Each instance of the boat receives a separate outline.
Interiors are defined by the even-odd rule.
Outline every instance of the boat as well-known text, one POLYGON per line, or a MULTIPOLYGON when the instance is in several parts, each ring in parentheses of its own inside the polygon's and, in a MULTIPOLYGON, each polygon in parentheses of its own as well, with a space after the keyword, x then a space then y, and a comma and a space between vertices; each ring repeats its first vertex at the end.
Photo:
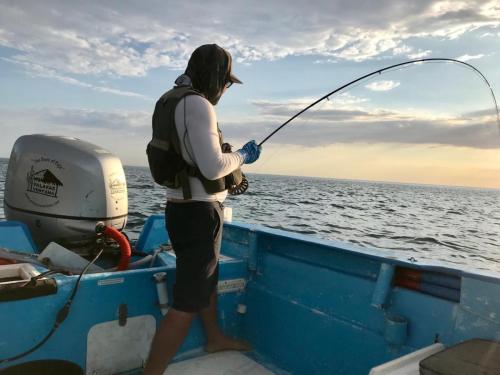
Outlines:
MULTIPOLYGON (((252 346, 252 352, 205 353, 203 332, 200 322, 196 321, 166 374, 346 374, 457 374, 463 373, 500 374, 500 275, 438 262, 400 258, 385 252, 281 230, 234 221, 228 216, 224 223, 218 294, 218 315, 220 326, 227 335, 245 340, 252 346)), ((155 330, 167 311, 175 278, 175 256, 170 245, 163 215, 151 215, 145 222, 138 240, 132 244, 132 254, 127 269, 111 268, 110 263, 123 260, 123 250, 118 257, 95 260, 95 270, 82 270, 90 264, 89 258, 81 257, 83 246, 79 243, 77 252, 53 243, 43 248, 33 238, 29 219, 0 221, 0 314, 4 325, 0 335, 0 374, 141 374, 155 330), (44 263, 43 252, 52 255, 62 269, 44 263), (72 265, 73 272, 64 272, 61 259, 72 265), (67 253, 85 260, 81 264, 67 253)), ((65 181, 45 173, 44 178, 54 186, 51 192, 65 181)), ((118 172, 110 185, 119 190, 121 178, 118 172)), ((56 139, 66 145, 79 140, 56 139)), ((46 162, 55 165, 55 157, 46 157, 46 162)), ((35 166, 32 174, 45 169, 35 166)), ((36 159, 30 154, 28 166, 36 159)))

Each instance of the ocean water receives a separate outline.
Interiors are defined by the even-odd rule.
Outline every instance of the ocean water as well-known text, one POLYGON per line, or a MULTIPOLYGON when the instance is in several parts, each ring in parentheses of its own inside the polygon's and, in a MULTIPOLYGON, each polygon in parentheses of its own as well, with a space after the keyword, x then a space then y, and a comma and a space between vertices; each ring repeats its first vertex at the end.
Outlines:
MULTIPOLYGON (((251 174, 248 178, 251 185, 245 194, 238 196, 229 196, 225 204, 233 209, 233 220, 262 225, 327 239, 332 239, 368 248, 383 250, 403 259, 428 260, 437 260, 500 273, 500 190, 358 181, 251 174)), ((125 167, 128 187, 129 205, 129 215, 126 231, 131 239, 137 239, 145 219, 150 215, 165 212, 165 191, 153 182, 147 167, 125 167)), ((2 202, 7 161, 0 159, 0 198, 2 202)), ((0 219, 4 219, 3 206, 0 206, 0 219)))

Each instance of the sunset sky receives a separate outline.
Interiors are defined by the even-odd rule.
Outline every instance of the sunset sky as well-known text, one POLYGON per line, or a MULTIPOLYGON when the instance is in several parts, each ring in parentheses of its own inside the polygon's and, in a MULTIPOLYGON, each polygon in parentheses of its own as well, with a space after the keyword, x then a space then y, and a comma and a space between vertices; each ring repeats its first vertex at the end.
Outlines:
MULTIPOLYGON (((234 72, 244 83, 230 88, 216 108, 219 123, 227 141, 238 147, 252 138, 259 142, 296 112, 337 87, 369 72, 407 60, 428 57, 454 58, 473 64, 487 77, 498 97, 500 84, 500 5, 499 1, 427 1, 403 2, 398 0, 362 1, 190 1, 180 2, 158 1, 0 1, 0 157, 8 157, 14 141, 23 134, 44 133, 74 136, 97 144, 115 153, 127 165, 146 165, 145 148, 151 133, 151 117, 156 99, 172 86, 175 79, 182 72, 193 49, 202 44, 216 43, 230 51, 234 59, 234 72)), ((457 64, 425 63, 379 75, 323 102, 286 127, 264 145, 261 159, 244 170, 251 172, 471 186, 500 187, 500 132, 491 95, 483 80, 471 70, 457 64)))

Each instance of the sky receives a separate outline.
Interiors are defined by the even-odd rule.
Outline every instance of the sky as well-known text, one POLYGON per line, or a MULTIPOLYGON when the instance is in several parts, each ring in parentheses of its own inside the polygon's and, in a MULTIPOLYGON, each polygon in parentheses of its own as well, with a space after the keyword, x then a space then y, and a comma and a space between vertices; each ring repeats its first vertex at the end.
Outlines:
MULTIPOLYGON (((398 0, 238 1, 48 1, 0 0, 0 157, 8 157, 15 141, 21 135, 39 133, 73 136, 96 144, 116 154, 125 165, 147 165, 145 147, 151 136, 151 117, 156 99, 173 86, 174 79, 182 73, 192 51, 201 44, 216 43, 228 50, 234 58, 234 72, 245 84, 230 87, 215 109, 225 139, 237 148, 252 138, 259 142, 294 114, 320 97, 355 78, 390 65, 418 58, 453 58, 472 64, 486 76, 498 97, 500 84, 500 1, 442 1, 420 0, 409 3, 398 0)), ((491 93, 482 78, 471 69, 458 64, 442 63, 423 63, 378 75, 324 101, 284 128, 264 144, 261 158, 243 171, 262 173, 500 188, 500 134, 491 93)))

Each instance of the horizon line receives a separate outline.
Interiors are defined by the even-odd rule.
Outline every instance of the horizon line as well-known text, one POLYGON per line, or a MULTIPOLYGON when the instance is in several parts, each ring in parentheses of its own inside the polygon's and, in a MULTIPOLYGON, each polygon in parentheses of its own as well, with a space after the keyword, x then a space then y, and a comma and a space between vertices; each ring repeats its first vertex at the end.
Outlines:
MULTIPOLYGON (((327 180, 350 181, 354 182, 375 183, 387 184, 408 185, 431 187, 451 188, 472 189, 497 190, 500 190, 500 187, 495 187, 471 185, 455 185, 432 183, 419 182, 413 181, 409 182, 405 181, 385 180, 374 180, 359 178, 326 177, 322 176, 298 175, 291 175, 275 173, 258 172, 249 172, 248 175, 261 175, 270 176, 287 177, 310 178, 327 180)), ((142 168, 149 169, 148 165, 136 165, 122 164, 123 167, 142 168)), ((0 160, 9 160, 9 157, 0 157, 0 160)))

